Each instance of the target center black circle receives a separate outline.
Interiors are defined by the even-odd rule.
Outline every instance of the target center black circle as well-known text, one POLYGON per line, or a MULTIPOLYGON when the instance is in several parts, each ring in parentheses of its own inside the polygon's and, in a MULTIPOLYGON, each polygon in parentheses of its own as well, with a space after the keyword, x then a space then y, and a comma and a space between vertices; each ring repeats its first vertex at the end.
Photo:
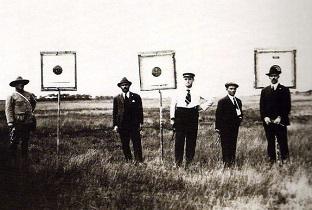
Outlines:
POLYGON ((152 75, 155 77, 157 77, 161 75, 161 69, 158 67, 154 67, 152 70, 152 75))
POLYGON ((63 70, 61 66, 58 65, 54 67, 53 70, 54 74, 59 75, 61 74, 63 70))

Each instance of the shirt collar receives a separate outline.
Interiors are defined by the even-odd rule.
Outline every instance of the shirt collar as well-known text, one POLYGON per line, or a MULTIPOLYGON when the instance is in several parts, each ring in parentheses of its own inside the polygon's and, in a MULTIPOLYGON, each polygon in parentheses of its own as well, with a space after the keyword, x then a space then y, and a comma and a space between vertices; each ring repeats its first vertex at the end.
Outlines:
POLYGON ((234 96, 232 96, 228 94, 228 97, 232 100, 230 101, 234 101, 234 96))
POLYGON ((125 98, 126 95, 129 99, 130 97, 130 91, 129 91, 126 93, 122 92, 123 97, 125 98))
POLYGON ((274 84, 271 84, 271 88, 275 88, 273 89, 276 90, 278 85, 280 84, 278 83, 274 84))

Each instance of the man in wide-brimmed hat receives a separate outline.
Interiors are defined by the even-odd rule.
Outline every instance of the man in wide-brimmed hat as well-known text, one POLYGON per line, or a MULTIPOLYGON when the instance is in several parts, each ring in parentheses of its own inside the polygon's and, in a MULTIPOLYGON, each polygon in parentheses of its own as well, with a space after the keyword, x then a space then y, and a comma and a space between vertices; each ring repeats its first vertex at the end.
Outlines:
POLYGON ((141 140, 140 131, 142 127, 143 121, 143 113, 142 102, 141 97, 137 94, 130 92, 129 90, 132 83, 125 77, 116 85, 122 90, 122 93, 114 97, 113 104, 113 123, 114 131, 119 133, 122 145, 122 149, 125 156, 125 159, 129 161, 132 160, 132 156, 130 148, 130 138, 133 144, 134 155, 135 161, 139 162, 143 162, 141 140))
POLYGON ((279 84, 278 80, 281 73, 281 67, 277 65, 273 65, 267 74, 270 80, 271 84, 268 86, 262 89, 261 93, 260 102, 260 112, 266 136, 268 143, 268 156, 273 164, 276 160, 275 136, 280 148, 281 159, 286 160, 289 156, 288 146, 287 131, 287 125, 289 125, 289 115, 291 108, 291 103, 290 92, 288 88, 280 84, 279 84))
POLYGON ((237 140, 238 133, 240 124, 242 120, 243 116, 242 107, 242 103, 240 99, 235 96, 236 91, 239 86, 237 83, 229 82, 224 85, 228 94, 224 97, 218 101, 216 112, 215 130, 220 134, 221 145, 222 151, 222 158, 225 166, 230 166, 235 163, 235 159, 237 140))
POLYGON ((14 156, 16 155, 17 147, 20 141, 21 141, 22 156, 27 157, 28 151, 28 146, 31 128, 33 121, 33 112, 36 105, 36 101, 35 96, 31 93, 24 91, 24 86, 28 84, 30 80, 23 79, 20 75, 18 78, 8 84, 12 87, 15 87, 15 92, 13 93, 7 98, 6 103, 5 111, 6 115, 7 123, 10 130, 10 150, 12 155, 14 156))

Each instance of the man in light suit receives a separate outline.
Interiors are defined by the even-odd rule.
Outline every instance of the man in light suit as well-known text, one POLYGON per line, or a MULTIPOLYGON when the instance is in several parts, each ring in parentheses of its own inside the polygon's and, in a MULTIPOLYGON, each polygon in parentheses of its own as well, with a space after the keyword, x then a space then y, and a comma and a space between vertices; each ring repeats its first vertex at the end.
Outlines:
POLYGON ((235 159, 237 140, 238 133, 240 124, 242 120, 243 116, 242 108, 242 104, 241 100, 235 97, 236 89, 238 88, 238 84, 231 82, 225 84, 226 89, 228 93, 228 95, 218 101, 216 112, 216 116, 215 129, 220 135, 222 151, 222 156, 225 166, 230 166, 235 163, 235 159))
POLYGON ((140 131, 142 127, 143 121, 143 113, 142 102, 141 97, 137 94, 130 92, 129 89, 132 83, 125 77, 116 85, 122 89, 122 93, 114 97, 113 104, 113 121, 114 131, 119 133, 122 145, 122 149, 125 156, 125 159, 129 161, 132 160, 132 156, 130 148, 130 138, 133 144, 134 155, 135 161, 139 162, 143 162, 141 140, 140 131))
POLYGON ((27 158, 28 152, 28 146, 30 135, 31 127, 33 116, 33 112, 36 106, 36 100, 34 95, 24 90, 24 86, 28 84, 30 81, 19 76, 16 80, 13 81, 9 84, 11 87, 15 87, 15 92, 13 93, 7 98, 6 103, 5 110, 7 122, 10 132, 10 150, 13 156, 16 156, 17 148, 20 141, 21 141, 22 156, 27 158))
POLYGON ((275 136, 280 147, 281 159, 286 160, 289 156, 288 144, 287 133, 287 125, 289 125, 289 115, 291 108, 291 103, 290 92, 288 88, 278 83, 279 76, 281 73, 281 68, 277 65, 273 65, 267 74, 271 82, 271 84, 263 89, 262 88, 260 99, 260 113, 268 143, 267 152, 272 164, 276 161, 275 136))

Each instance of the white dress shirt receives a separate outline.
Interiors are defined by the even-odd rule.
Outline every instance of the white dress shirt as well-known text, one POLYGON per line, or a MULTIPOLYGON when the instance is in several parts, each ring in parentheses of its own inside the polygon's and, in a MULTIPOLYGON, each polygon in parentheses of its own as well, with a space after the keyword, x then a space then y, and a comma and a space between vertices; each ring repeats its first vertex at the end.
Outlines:
POLYGON ((205 110, 209 107, 212 106, 213 102, 212 98, 208 98, 208 97, 205 98, 201 96, 200 95, 195 89, 191 88, 186 88, 186 87, 182 89, 177 91, 176 95, 172 97, 171 101, 170 110, 170 119, 175 118, 175 110, 177 107, 184 108, 191 108, 198 107, 203 110, 205 110), (190 90, 191 100, 191 101, 188 105, 185 100, 188 92, 187 90, 190 90))
POLYGON ((130 96, 130 91, 129 91, 126 93, 122 92, 123 97, 125 100, 125 96, 127 96, 129 100, 130 96))
POLYGON ((238 116, 240 116, 241 115, 241 111, 239 107, 238 102, 237 103, 236 97, 232 96, 228 94, 228 96, 232 102, 233 104, 236 108, 237 117, 238 116), (234 100, 235 100, 238 107, 235 106, 234 100))

